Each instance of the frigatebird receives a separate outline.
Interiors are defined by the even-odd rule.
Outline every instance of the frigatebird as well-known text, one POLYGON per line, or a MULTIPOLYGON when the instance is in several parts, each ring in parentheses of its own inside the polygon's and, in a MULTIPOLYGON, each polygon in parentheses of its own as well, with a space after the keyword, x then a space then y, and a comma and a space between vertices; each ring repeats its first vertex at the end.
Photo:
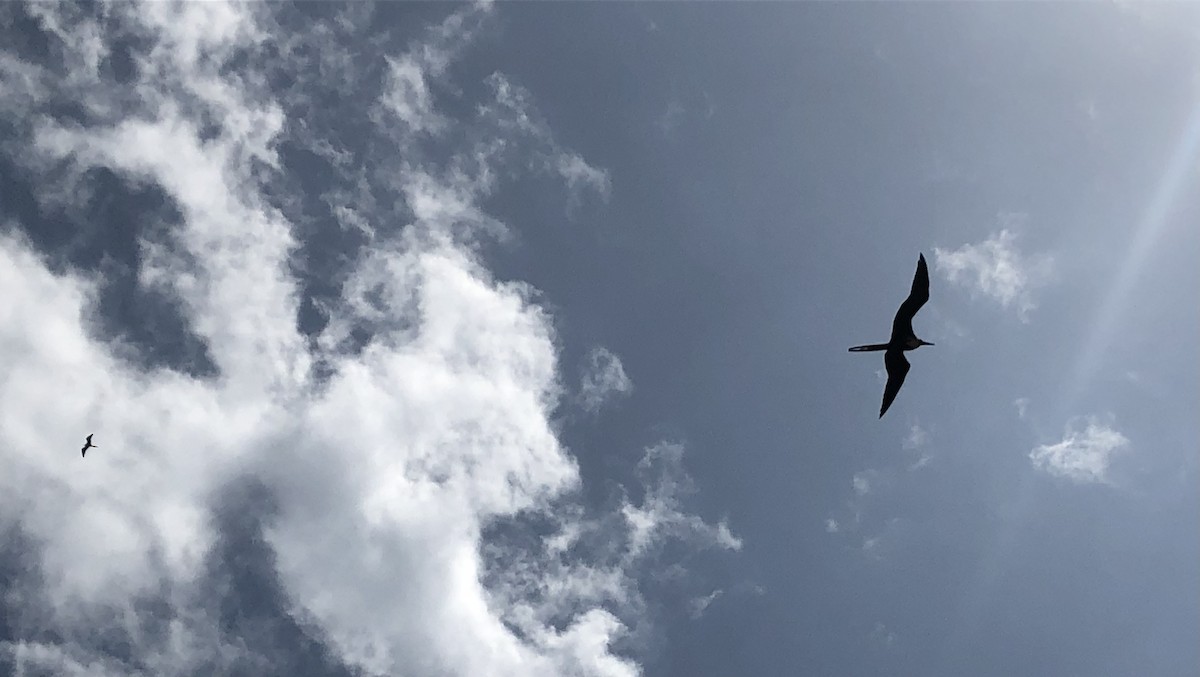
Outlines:
POLYGON ((86 442, 81 451, 83 457, 86 457, 86 451, 90 448, 98 448, 97 445, 92 444, 92 438, 93 434, 89 434, 86 438, 86 442))
POLYGON ((909 296, 900 306, 895 316, 890 341, 885 344, 874 344, 851 347, 850 352, 885 351, 884 360, 888 378, 884 391, 879 418, 883 416, 897 395, 911 366, 903 353, 925 345, 935 345, 916 337, 912 327, 912 319, 929 298, 929 279, 927 265, 922 252, 920 256, 909 296))

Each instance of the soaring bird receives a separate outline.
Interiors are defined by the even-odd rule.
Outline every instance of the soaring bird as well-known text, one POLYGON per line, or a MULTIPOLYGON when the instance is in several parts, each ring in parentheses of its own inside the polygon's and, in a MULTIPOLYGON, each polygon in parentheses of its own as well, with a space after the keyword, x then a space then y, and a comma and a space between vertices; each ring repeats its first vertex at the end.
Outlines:
POLYGON ((885 351, 884 360, 888 378, 884 391, 879 417, 881 418, 893 402, 904 381, 910 366, 903 353, 925 345, 935 345, 916 337, 912 327, 912 319, 929 298, 929 279, 926 261, 921 253, 909 296, 900 306, 895 316, 890 341, 885 344, 874 344, 851 347, 850 352, 885 351))
POLYGON ((86 438, 86 443, 81 449, 83 457, 86 457, 86 451, 90 448, 98 448, 97 445, 92 444, 92 440, 93 434, 89 434, 86 438))

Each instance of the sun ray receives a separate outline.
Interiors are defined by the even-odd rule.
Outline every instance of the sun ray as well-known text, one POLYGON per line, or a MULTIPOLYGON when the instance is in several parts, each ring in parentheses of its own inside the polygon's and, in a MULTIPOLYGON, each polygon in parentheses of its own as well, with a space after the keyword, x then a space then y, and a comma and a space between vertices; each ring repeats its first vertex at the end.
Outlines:
POLYGON ((1113 281, 1090 329, 1087 333, 1088 338, 1075 363, 1061 403, 1068 409, 1073 407, 1100 367, 1104 355, 1115 333, 1117 323, 1127 306, 1130 295, 1145 266, 1148 255, 1160 238, 1170 221, 1168 217, 1182 190, 1194 183, 1188 181, 1197 165, 1197 159, 1200 154, 1200 98, 1193 107, 1185 128, 1129 243, 1124 261, 1113 281))

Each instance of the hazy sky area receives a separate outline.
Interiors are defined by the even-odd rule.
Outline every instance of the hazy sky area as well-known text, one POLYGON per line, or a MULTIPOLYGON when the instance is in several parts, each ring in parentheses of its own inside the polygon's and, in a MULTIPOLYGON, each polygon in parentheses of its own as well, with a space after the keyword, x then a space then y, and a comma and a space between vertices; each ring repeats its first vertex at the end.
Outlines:
POLYGON ((825 676, 1197 676, 1200 667, 1200 4, 911 3, 117 4, 0 3, 0 674, 36 676, 825 676), (929 263, 932 296, 913 323, 922 340, 902 391, 882 420, 883 354, 846 352, 851 345, 885 342, 922 252, 929 263))

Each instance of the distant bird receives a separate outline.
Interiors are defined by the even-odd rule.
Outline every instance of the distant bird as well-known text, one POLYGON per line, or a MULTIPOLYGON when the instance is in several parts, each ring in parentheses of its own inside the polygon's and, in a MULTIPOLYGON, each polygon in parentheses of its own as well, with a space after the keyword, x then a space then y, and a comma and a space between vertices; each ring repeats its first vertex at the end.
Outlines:
POLYGON ((86 457, 86 451, 90 448, 98 448, 97 445, 92 444, 92 440, 93 434, 89 434, 86 438, 86 442, 81 451, 83 457, 86 457))
POLYGON ((921 253, 909 296, 900 306, 895 316, 890 341, 886 344, 875 344, 858 346, 850 348, 850 352, 885 351, 884 360, 888 378, 884 391, 880 413, 880 419, 891 405, 898 393, 910 368, 903 352, 915 349, 924 345, 935 345, 917 338, 912 327, 912 319, 929 298, 929 277, 926 261, 921 253))

